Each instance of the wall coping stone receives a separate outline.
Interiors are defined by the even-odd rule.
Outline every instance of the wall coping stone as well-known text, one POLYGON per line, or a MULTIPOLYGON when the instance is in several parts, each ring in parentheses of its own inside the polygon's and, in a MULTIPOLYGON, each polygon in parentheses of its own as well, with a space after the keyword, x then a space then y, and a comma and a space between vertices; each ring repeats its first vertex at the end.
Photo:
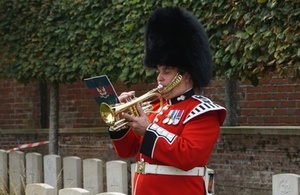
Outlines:
MULTIPOLYGON (((221 129, 221 134, 237 134, 254 135, 258 134, 263 135, 300 135, 300 126, 223 126, 221 129)), ((107 127, 98 127, 96 128, 70 128, 72 129, 65 128, 59 129, 59 134, 102 134, 107 133, 107 127)), ((39 135, 48 134, 50 129, 0 129, 0 135, 11 134, 37 134, 39 135)))
MULTIPOLYGON (((65 128, 60 128, 59 130, 59 134, 90 134, 97 133, 95 134, 102 133, 107 133, 107 127, 98 127, 96 128, 69 128, 71 129, 65 128)), ((36 134, 40 135, 47 134, 49 133, 49 129, 4 129, 0 129, 0 135, 9 134, 36 134)))
POLYGON ((258 134, 263 135, 300 135, 300 126, 223 126, 221 132, 223 134, 237 134, 254 135, 258 134))

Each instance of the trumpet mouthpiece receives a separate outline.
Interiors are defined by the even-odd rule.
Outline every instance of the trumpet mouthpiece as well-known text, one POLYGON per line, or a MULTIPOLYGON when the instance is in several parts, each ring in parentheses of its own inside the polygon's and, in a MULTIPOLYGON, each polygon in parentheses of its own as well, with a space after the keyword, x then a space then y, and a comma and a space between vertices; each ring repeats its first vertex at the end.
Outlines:
POLYGON ((163 85, 162 84, 158 84, 157 89, 159 90, 163 88, 163 85))

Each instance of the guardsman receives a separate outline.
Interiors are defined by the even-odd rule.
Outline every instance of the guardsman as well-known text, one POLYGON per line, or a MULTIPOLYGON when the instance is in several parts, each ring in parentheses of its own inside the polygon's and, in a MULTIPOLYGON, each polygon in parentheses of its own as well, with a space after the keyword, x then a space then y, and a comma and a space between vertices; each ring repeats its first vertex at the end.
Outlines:
MULTIPOLYGON (((206 191, 203 177, 214 146, 220 135, 220 128, 226 116, 226 109, 201 95, 203 88, 207 86, 211 78, 213 61, 207 35, 198 19, 185 9, 177 7, 166 7, 155 10, 150 16, 147 22, 145 36, 145 54, 144 63, 146 67, 157 70, 157 83, 163 86, 160 92, 163 98, 162 110, 158 113, 145 114, 142 108, 138 107, 140 116, 133 116, 124 112, 121 116, 128 121, 127 128, 121 128, 116 131, 109 131, 116 153, 123 158, 136 157, 137 164, 132 191, 132 195, 181 195, 185 194, 196 195, 205 195, 206 191)), ((121 102, 131 96, 132 92, 124 92, 119 97, 121 102)), ((153 103, 155 109, 159 103, 153 103)))

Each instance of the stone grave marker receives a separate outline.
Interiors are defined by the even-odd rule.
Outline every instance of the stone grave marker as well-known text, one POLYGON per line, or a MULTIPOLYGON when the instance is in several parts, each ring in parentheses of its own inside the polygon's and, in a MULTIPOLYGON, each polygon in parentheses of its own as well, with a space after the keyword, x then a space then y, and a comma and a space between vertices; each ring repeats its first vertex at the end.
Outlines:
POLYGON ((127 169, 127 163, 123 161, 119 160, 112 160, 114 161, 110 161, 106 162, 106 166, 107 186, 107 192, 121 192, 127 194, 128 192, 128 179, 127 174, 128 176, 127 169))
POLYGON ((7 152, 4 150, 0 150, 0 194, 4 194, 5 192, 6 190, 7 192, 8 186, 8 171, 7 160, 8 160, 7 156, 7 152))
POLYGON ((80 188, 65 188, 60 190, 59 191, 59 195, 90 195, 90 192, 84 189, 80 188))
POLYGON ((9 154, 9 191, 11 195, 23 195, 25 191, 25 160, 24 162, 25 158, 24 153, 20 151, 15 151, 10 153, 9 154))
POLYGON ((61 157, 58 155, 45 155, 44 158, 44 183, 45 183, 54 187, 56 192, 57 193, 62 187, 62 176, 63 176, 62 172, 62 168, 61 157))
POLYGON ((26 157, 26 184, 38 183, 42 183, 43 181, 43 168, 42 155, 38 153, 33 152, 31 153, 27 153, 25 157, 26 157))
POLYGON ((131 192, 133 195, 133 189, 134 181, 134 177, 136 169, 136 163, 132 163, 131 166, 131 192))
POLYGON ((82 186, 82 173, 81 158, 80 158, 76 156, 69 156, 63 158, 63 170, 64 168, 63 174, 64 188, 81 188, 82 186))
POLYGON ((55 188, 47 184, 41 183, 35 183, 33 184, 27 184, 26 186, 25 195, 55 195, 57 194, 55 188))
POLYGON ((300 193, 300 175, 289 173, 285 173, 281 174, 277 174, 272 176, 272 195, 299 195, 300 193))
POLYGON ((89 158, 91 159, 87 159, 83 160, 83 188, 89 191, 91 195, 95 195, 98 193, 103 192, 103 161, 99 159, 93 158, 89 158))

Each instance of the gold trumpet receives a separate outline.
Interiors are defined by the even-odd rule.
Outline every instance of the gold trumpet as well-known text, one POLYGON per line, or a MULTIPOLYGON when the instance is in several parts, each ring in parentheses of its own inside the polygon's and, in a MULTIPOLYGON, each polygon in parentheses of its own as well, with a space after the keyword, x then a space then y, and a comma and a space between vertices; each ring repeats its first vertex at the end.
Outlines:
POLYGON ((181 80, 183 75, 177 74, 171 82, 167 87, 164 87, 160 84, 155 88, 146 93, 140 97, 127 100, 127 102, 123 104, 119 104, 111 106, 104 102, 100 104, 100 115, 103 121, 109 126, 111 131, 117 131, 122 128, 126 126, 128 122, 123 118, 119 115, 124 112, 134 116, 139 116, 138 109, 137 111, 137 106, 140 106, 146 114, 149 113, 156 113, 160 112, 163 106, 163 99, 162 94, 165 94, 172 90, 181 80), (157 110, 153 110, 153 106, 151 104, 151 99, 155 99, 156 96, 160 102, 160 106, 157 110))
POLYGON ((121 117, 121 113, 125 112, 131 115, 138 116, 139 116, 138 109, 137 111, 137 106, 141 106, 141 107, 146 114, 149 113, 157 113, 161 111, 163 104, 163 100, 162 96, 159 91, 163 88, 163 86, 159 84, 157 87, 137 98, 134 97, 134 99, 127 100, 127 102, 123 104, 118 104, 114 106, 111 106, 104 102, 100 104, 100 115, 103 121, 109 126, 111 131, 116 131, 121 128, 126 126, 128 122, 123 118, 121 117), (153 108, 149 99, 155 98, 156 97, 158 98, 160 102, 160 106, 157 110, 153 110, 153 108))

